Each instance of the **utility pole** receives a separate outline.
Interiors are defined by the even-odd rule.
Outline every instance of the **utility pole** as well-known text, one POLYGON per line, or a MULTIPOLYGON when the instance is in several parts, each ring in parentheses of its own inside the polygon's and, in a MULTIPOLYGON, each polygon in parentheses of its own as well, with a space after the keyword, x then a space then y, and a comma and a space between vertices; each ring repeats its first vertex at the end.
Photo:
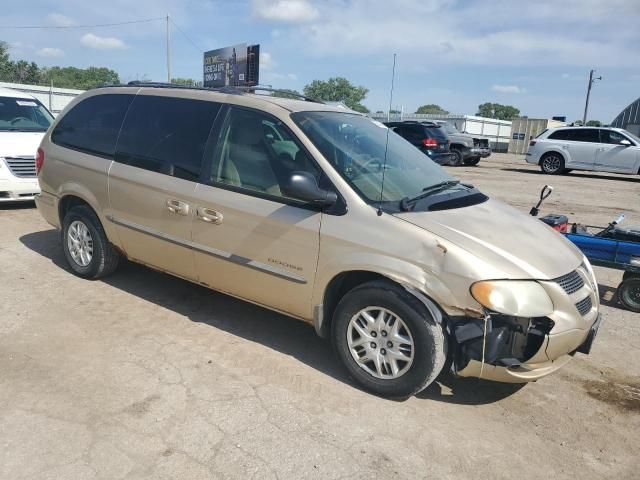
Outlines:
POLYGON ((167 82, 171 84, 171 62, 170 39, 170 18, 167 13, 166 20, 166 44, 167 66, 167 82))
POLYGON ((583 119, 583 126, 586 125, 587 119, 588 110, 590 97, 590 93, 593 85, 596 80, 602 80, 602 76, 594 78, 593 76, 595 71, 595 70, 591 69, 590 72, 588 87, 587 92, 584 112, 583 119))

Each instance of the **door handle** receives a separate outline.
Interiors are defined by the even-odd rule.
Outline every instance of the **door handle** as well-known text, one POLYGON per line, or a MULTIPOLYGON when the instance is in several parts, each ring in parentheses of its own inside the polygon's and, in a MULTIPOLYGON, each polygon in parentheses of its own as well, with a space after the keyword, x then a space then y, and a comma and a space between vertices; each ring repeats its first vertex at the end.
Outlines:
POLYGON ((189 205, 186 203, 178 200, 172 199, 168 199, 166 202, 166 207, 170 212, 181 215, 188 215, 189 211, 189 205))
POLYGON ((202 207, 198 207, 196 211, 198 219, 202 221, 207 223, 211 223, 217 225, 221 224, 223 220, 223 214, 217 211, 208 208, 202 207))

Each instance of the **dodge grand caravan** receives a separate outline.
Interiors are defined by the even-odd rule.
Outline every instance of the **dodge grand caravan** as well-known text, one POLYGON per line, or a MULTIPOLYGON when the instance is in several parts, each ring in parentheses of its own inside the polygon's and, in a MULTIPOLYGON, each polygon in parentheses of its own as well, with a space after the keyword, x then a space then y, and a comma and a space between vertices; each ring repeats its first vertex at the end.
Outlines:
POLYGON ((532 382, 564 366, 576 352, 588 353, 599 324, 597 284, 590 263, 575 247, 546 225, 482 194, 476 187, 458 181, 385 126, 362 115, 318 103, 253 94, 239 89, 219 90, 176 88, 160 84, 100 88, 85 93, 71 102, 45 135, 37 156, 38 177, 42 192, 36 200, 39 211, 50 224, 60 229, 62 247, 71 270, 83 278, 96 279, 114 272, 123 257, 312 323, 320 336, 330 338, 345 369, 365 388, 380 395, 407 396, 424 389, 445 367, 461 377, 476 377, 507 382, 532 382))

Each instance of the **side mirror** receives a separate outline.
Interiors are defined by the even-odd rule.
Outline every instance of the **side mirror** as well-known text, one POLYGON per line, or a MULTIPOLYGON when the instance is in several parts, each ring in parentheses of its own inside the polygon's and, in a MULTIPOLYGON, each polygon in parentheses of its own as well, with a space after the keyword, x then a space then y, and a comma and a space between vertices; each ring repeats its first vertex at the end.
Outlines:
POLYGON ((627 146, 631 146, 632 144, 629 140, 625 139, 624 139, 619 142, 619 145, 627 146))
POLYGON ((308 172, 302 171, 296 171, 291 173, 283 185, 281 185, 281 191, 285 196, 319 206, 326 207, 334 204, 338 198, 336 192, 321 189, 318 185, 316 178, 308 172))

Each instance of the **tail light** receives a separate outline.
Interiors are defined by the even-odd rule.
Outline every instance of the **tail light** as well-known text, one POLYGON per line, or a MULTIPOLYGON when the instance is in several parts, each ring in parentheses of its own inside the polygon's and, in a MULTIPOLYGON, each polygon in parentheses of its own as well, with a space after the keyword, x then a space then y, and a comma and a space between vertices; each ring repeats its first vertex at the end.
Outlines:
POLYGON ((437 147, 438 145, 438 143, 436 139, 429 138, 425 138, 424 140, 423 138, 422 144, 426 147, 437 147))
POLYGON ((536 144, 536 140, 530 140, 529 145, 530 146, 534 146, 536 144))
POLYGON ((38 148, 36 157, 35 162, 36 174, 38 174, 43 166, 45 157, 42 148, 38 148))

